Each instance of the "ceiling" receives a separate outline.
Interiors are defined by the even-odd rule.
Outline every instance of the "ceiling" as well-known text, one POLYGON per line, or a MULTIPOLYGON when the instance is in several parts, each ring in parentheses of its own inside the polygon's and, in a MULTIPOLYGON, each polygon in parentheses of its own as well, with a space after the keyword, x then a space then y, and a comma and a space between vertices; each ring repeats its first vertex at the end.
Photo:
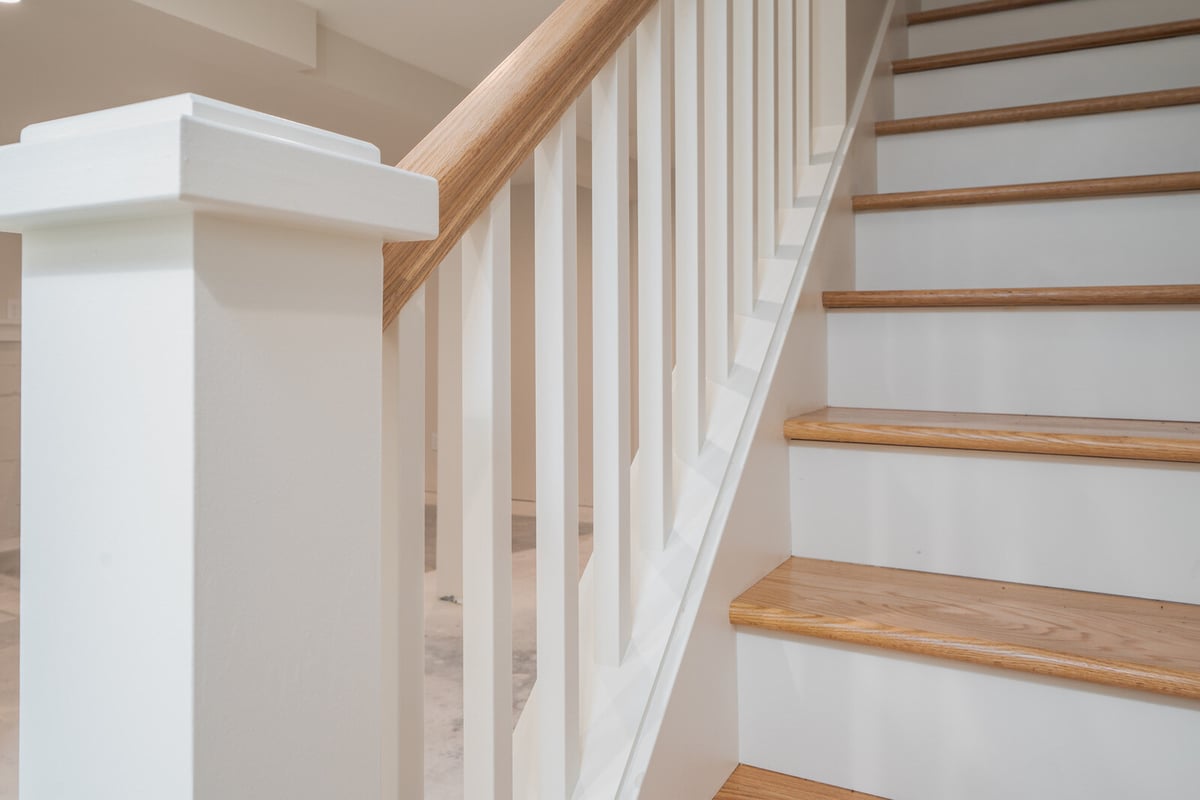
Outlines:
POLYGON ((305 4, 317 9, 322 25, 467 88, 473 88, 558 6, 561 0, 302 0, 305 4))

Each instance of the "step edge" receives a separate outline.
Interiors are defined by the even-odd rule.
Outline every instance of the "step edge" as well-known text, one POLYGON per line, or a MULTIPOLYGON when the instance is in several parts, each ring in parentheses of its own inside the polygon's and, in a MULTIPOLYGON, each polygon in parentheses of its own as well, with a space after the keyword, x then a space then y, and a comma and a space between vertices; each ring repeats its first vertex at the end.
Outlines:
POLYGON ((906 23, 910 26, 965 18, 1057 3, 1065 0, 984 0, 980 2, 967 3, 935 9, 911 12, 907 15, 906 23))
POLYGON ((1138 26, 982 48, 897 60, 892 63, 893 73, 897 75, 994 62, 1145 42, 1191 35, 1200 34, 1200 17, 1144 26, 1138 26))
POLYGON ((1132 112, 1200 104, 1200 86, 1094 97, 1052 102, 886 120, 876 122, 875 135, 885 137, 989 126, 1132 112))
POLYGON ((822 293, 823 306, 828 309, 977 308, 1070 307, 1159 306, 1200 304, 1200 284, 1165 284, 1159 285, 1067 287, 1030 287, 930 290, 868 290, 826 291, 822 293))
POLYGON ((781 772, 751 765, 740 761, 712 800, 731 800, 748 797, 741 788, 735 785, 735 779, 745 780, 758 778, 760 773, 764 773, 774 780, 781 780, 789 784, 789 792, 803 791, 804 794, 788 796, 800 800, 806 797, 816 798, 820 797, 824 798, 843 797, 847 800, 885 800, 883 798, 828 784, 818 782, 781 772))
POLYGON ((1166 437, 1130 436, 1058 433, 1044 433, 1009 429, 905 425, 887 425, 863 423, 803 422, 793 418, 784 422, 784 435, 790 441, 801 441, 880 446, 896 446, 1026 454, 1156 461, 1179 463, 1200 463, 1200 441, 1166 437))
POLYGON ((821 623, 811 615, 803 616, 803 612, 743 602, 740 598, 731 602, 729 616, 731 624, 796 635, 861 645, 1043 675, 1195 700, 1200 700, 1200 674, 1167 668, 1159 668, 1113 659, 1088 658, 1054 650, 948 635, 935 632, 889 626, 863 627, 863 620, 850 617, 829 619, 837 621, 821 623), (776 618, 768 619, 766 614, 774 614, 776 618))
POLYGON ((1200 191, 1200 171, 1190 171, 1131 176, 1119 176, 1056 181, 949 188, 855 195, 851 200, 854 212, 865 212, 993 204, 1081 199, 1200 191))

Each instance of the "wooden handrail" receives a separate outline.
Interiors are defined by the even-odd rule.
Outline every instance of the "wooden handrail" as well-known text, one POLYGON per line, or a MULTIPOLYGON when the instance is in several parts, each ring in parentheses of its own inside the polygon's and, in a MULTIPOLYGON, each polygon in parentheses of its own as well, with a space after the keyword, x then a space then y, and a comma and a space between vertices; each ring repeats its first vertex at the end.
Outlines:
POLYGON ((384 248, 385 261, 383 323, 386 329, 406 302, 478 218, 506 182, 546 136, 633 31, 657 0, 566 0, 397 165, 401 168, 437 178, 439 184, 440 234, 430 241, 388 243, 384 248))

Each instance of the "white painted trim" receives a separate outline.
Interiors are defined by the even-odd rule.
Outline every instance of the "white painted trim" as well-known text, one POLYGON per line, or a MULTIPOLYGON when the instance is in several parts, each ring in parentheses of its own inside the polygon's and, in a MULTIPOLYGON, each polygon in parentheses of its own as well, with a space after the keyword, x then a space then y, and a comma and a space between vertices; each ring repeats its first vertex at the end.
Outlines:
POLYGON ((0 196, 0 229, 15 232, 41 227, 198 210, 388 240, 428 238, 438 233, 437 184, 433 179, 380 164, 378 149, 371 144, 190 94, 186 94, 26 127, 20 143, 0 148, 0 171, 6 176, 0 196))

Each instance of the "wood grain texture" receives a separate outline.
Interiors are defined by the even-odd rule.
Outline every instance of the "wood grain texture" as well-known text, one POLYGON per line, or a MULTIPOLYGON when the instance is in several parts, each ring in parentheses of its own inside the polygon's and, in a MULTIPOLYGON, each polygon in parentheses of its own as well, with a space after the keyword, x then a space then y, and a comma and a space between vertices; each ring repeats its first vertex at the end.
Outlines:
POLYGON ((1148 109, 1200 103, 1200 86, 1189 87, 1010 107, 881 121, 876 123, 876 136, 882 136, 1041 120, 1148 109))
POLYGON ((736 624, 894 650, 1191 699, 1200 699, 1200 606, 793 557, 732 602, 729 619, 736 624))
POLYGON ((400 168, 435 177, 439 184, 440 234, 431 241, 390 243, 384 246, 384 292, 383 327, 387 326, 410 297, 488 206, 495 195, 577 99, 654 4, 656 0, 566 0, 398 164, 400 168))
POLYGON ((975 2, 909 13, 906 20, 909 25, 914 25, 941 21, 1023 8, 1065 1, 1063 0, 981 0, 981 2, 975 2))
POLYGON ((893 73, 901 74, 960 66, 1118 45, 1191 35, 1200 33, 1200 18, 1165 23, 1047 39, 898 60, 893 63, 893 73))
POLYGON ((1170 422, 1057 417, 844 408, 828 408, 787 420, 784 426, 785 436, 790 440, 939 448, 1035 454, 1200 463, 1200 422, 1170 422))
POLYGON ((780 773, 740 764, 715 796, 713 800, 883 800, 875 796, 810 781, 780 773))
POLYGON ((858 212, 877 211, 1015 202, 1024 202, 1189 191, 1200 191, 1200 171, 1162 174, 1003 185, 941 189, 860 195, 853 198, 853 209, 858 212))
POLYGON ((1109 306, 1200 304, 1200 285, 1140 285, 1133 286, 1046 287, 928 290, 855 291, 827 291, 822 295, 825 308, 939 308, 972 307, 1109 306))

